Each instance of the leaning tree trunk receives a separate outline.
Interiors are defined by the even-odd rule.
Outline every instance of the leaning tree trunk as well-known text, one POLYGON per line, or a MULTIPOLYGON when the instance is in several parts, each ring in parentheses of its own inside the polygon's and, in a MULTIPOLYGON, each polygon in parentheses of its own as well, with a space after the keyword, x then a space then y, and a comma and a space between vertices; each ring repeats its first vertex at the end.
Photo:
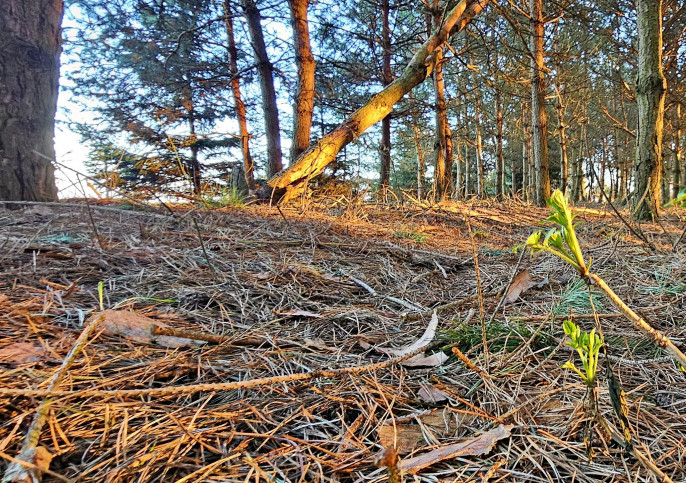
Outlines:
POLYGON ((435 66, 436 54, 453 34, 462 30, 476 14, 484 8, 489 0, 463 0, 448 12, 440 29, 434 32, 416 52, 400 77, 380 92, 374 95, 366 104, 351 115, 340 125, 315 143, 288 168, 271 179, 268 184, 273 188, 275 197, 284 196, 284 201, 303 192, 307 180, 321 173, 335 158, 340 149, 382 119, 392 111, 394 105, 412 89, 424 81, 432 72, 435 66))
POLYGON ((247 126, 247 120, 245 104, 242 99, 240 88, 240 78, 237 65, 238 53, 235 41, 231 4, 231 0, 224 0, 225 25, 228 39, 229 68, 232 76, 231 83, 231 87, 234 99, 235 111, 238 122, 241 141, 241 148, 243 159, 244 175, 247 187, 250 192, 254 191, 256 187, 254 176, 254 165, 249 146, 249 134, 247 126))
POLYGON ((298 72, 298 82, 294 108, 293 135, 290 160, 295 160, 309 147, 315 94, 315 61, 311 49, 308 25, 307 13, 310 0, 289 0, 293 32, 296 64, 298 72))
MULTIPOLYGON (((382 133, 381 142, 379 147, 380 161, 379 199, 386 202, 390 185, 391 155, 391 117, 390 113, 382 119, 382 133)), ((390 4, 389 0, 382 0, 382 39, 381 43, 382 51, 382 83, 384 87, 390 85, 392 81, 391 60, 391 51, 390 28, 389 20, 390 14, 390 4)))
POLYGON ((638 108, 638 123, 635 165, 635 190, 632 196, 632 204, 635 219, 658 219, 661 205, 662 147, 663 124, 666 83, 662 67, 662 33, 661 0, 637 0, 638 62, 638 73, 636 87, 636 96, 638 108))
POLYGON ((61 25, 63 10, 63 0, 5 0, 0 11, 0 200, 53 201, 57 196, 53 167, 49 160, 55 158, 54 143, 54 124, 58 92, 61 25))
POLYGON ((530 4, 531 8, 532 44, 532 76, 531 87, 532 109, 532 125, 533 137, 532 141, 534 165, 534 203, 540 206, 544 206, 547 198, 551 197, 551 187, 549 171, 547 119, 546 108, 546 93, 544 55, 543 51, 545 24, 543 14, 543 0, 531 0, 530 4))
POLYGON ((273 66, 269 60, 262 30, 260 12, 254 0, 242 0, 243 9, 247 22, 252 45, 257 64, 257 68, 259 76, 265 122, 265 134, 267 139, 268 175, 272 176, 282 170, 282 157, 278 111, 273 78, 273 66))

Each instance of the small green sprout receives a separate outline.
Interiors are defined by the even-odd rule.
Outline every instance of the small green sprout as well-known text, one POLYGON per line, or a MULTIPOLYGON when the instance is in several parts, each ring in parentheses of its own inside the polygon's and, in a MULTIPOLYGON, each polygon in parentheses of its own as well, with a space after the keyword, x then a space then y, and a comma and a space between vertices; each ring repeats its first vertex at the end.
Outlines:
POLYGON ((583 364, 583 372, 577 368, 573 362, 569 361, 562 366, 564 368, 574 370, 590 389, 595 386, 599 352, 603 344, 602 338, 595 333, 595 328, 588 332, 582 332, 578 326, 569 320, 565 320, 563 326, 565 334, 571 339, 567 344, 576 350, 583 364))
POLYGON ((547 220, 556 224, 560 227, 549 230, 542 241, 543 231, 536 231, 528 238, 526 245, 534 255, 537 251, 545 251, 557 256, 575 268, 581 276, 585 276, 588 272, 591 262, 589 258, 588 266, 583 257, 579 243, 576 237, 574 219, 566 199, 560 190, 556 190, 546 202, 551 209, 551 213, 547 220))

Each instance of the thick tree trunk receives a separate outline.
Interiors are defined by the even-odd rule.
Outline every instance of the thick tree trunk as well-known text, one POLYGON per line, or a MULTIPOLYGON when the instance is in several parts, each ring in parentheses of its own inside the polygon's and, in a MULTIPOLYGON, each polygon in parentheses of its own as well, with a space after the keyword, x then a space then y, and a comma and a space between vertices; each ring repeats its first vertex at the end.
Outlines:
POLYGON ((268 176, 272 176, 282 170, 282 156, 280 135, 279 118, 273 76, 273 67, 268 57, 261 24, 261 14, 254 0, 242 0, 243 9, 247 22, 252 45, 256 60, 260 83, 265 123, 265 132, 267 144, 268 168, 268 176))
POLYGON ((52 201, 57 198, 53 166, 48 159, 54 159, 54 123, 58 93, 61 26, 63 11, 63 0, 5 0, 0 10, 0 200, 52 201))
POLYGON ((237 60, 238 56, 235 38, 232 15, 231 0, 224 0, 223 5, 226 18, 225 22, 228 42, 229 68, 232 75, 231 86, 235 107, 235 111, 239 126, 239 130, 241 141, 241 150, 243 158, 243 171, 247 187, 250 192, 254 191, 256 187, 254 176, 254 163, 252 159, 249 144, 249 133, 247 125, 247 121, 245 105, 242 99, 240 88, 240 79, 238 72, 237 60))
MULTIPOLYGON (((390 183, 391 157, 391 117, 390 113, 382 119, 382 136, 379 150, 380 152, 380 178, 379 183, 380 199, 386 202, 390 183)), ((381 44, 382 50, 382 83, 384 87, 390 85, 392 81, 391 62, 391 48, 389 19, 390 15, 390 4, 389 0, 382 0, 382 40, 381 44)))
POLYGON ((455 33, 462 30, 474 16, 484 8, 489 0, 462 0, 445 17, 440 30, 434 32, 416 52, 401 76, 380 92, 376 94, 364 105, 339 126, 316 142, 287 169, 272 178, 269 183, 277 195, 284 195, 278 190, 286 190, 285 200, 302 192, 306 180, 321 173, 335 158, 340 149, 390 113, 397 102, 413 88, 423 82, 432 72, 435 66, 436 53, 440 51, 447 40, 455 33))
POLYGON ((294 41, 295 57, 298 74, 298 82, 293 115, 293 135, 290 158, 292 162, 309 147, 314 105, 315 87, 315 62, 310 43, 307 14, 310 0, 289 0, 294 41))
POLYGON ((637 0, 638 62, 638 74, 636 88, 636 96, 638 108, 638 122, 635 167, 635 190, 632 196, 632 203, 635 219, 658 219, 661 206, 662 146, 664 108, 666 83, 662 67, 662 31, 661 0, 637 0))
POLYGON ((531 87, 532 109, 533 151, 535 178, 534 187, 534 202, 540 206, 544 206, 547 198, 551 197, 551 188, 549 171, 547 119, 546 108, 546 90, 544 56, 543 50, 545 25, 543 14, 543 0, 530 0, 532 36, 531 40, 532 64, 532 76, 531 87))

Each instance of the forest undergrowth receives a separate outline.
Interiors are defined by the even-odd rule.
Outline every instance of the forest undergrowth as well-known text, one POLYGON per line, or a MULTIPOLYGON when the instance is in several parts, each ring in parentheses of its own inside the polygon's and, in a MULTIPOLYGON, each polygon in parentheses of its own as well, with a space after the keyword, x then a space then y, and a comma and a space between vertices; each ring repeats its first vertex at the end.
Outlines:
MULTIPOLYGON (((535 230, 546 229, 549 210, 517 202, 367 204, 338 195, 291 207, 244 206, 218 208, 175 206, 170 210, 150 210, 116 202, 4 203, 0 208, 0 472, 12 462, 30 473, 34 464, 44 470, 43 481, 129 482, 262 481, 286 482, 509 481, 619 482, 686 481, 686 377, 681 366, 634 327, 601 291, 584 283, 573 268, 551 255, 522 252, 526 240, 535 230), (607 354, 600 353, 597 374, 597 411, 608 426, 622 434, 610 397, 607 365, 625 392, 628 426, 634 449, 647 460, 640 460, 588 412, 587 386, 566 363, 582 364, 562 326, 566 319, 590 333, 597 314, 607 354), (15 462, 21 456, 32 443, 35 455, 28 464, 15 462)), ((574 206, 579 243, 592 268, 628 306, 684 350, 686 334, 686 245, 682 212, 672 207, 660 223, 634 226, 639 239, 608 207, 574 206)))

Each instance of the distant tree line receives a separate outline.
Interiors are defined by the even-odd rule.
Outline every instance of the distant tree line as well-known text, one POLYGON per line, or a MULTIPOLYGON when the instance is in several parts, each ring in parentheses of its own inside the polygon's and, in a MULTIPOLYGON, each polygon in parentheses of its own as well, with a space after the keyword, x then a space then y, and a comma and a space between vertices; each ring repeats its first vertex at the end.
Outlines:
MULTIPOLYGON (((261 177, 270 183, 263 191, 286 199, 299 195, 312 184, 308 182, 330 166, 338 179, 366 178, 382 201, 402 189, 419 198, 453 199, 518 196, 541 205, 554 187, 563 189, 573 201, 627 201, 638 218, 656 217, 664 200, 674 198, 686 183, 683 129, 686 7, 678 0, 562 0, 526 0, 498 3, 487 0, 356 0, 343 4, 329 0, 274 2, 247 0, 66 0, 68 27, 64 27, 66 76, 73 97, 84 106, 87 121, 75 116, 73 126, 91 148, 90 169, 113 185, 141 193, 185 190, 195 197, 236 177, 238 163, 246 188, 257 193, 261 177)), ((34 94, 17 91, 5 81, 10 96, 43 96, 35 112, 17 124, 6 120, 23 116, 0 104, 0 175, 0 198, 53 199, 55 194, 52 172, 49 112, 55 102, 62 3, 57 0, 40 0, 30 5, 13 0, 28 27, 48 20, 54 30, 34 31, 35 38, 20 38, 13 19, 0 12, 0 41, 24 55, 25 67, 4 46, 0 52, 3 71, 32 78, 34 94), (31 124, 46 119, 37 131, 31 124), (32 72, 51 72, 39 79, 32 72)))

